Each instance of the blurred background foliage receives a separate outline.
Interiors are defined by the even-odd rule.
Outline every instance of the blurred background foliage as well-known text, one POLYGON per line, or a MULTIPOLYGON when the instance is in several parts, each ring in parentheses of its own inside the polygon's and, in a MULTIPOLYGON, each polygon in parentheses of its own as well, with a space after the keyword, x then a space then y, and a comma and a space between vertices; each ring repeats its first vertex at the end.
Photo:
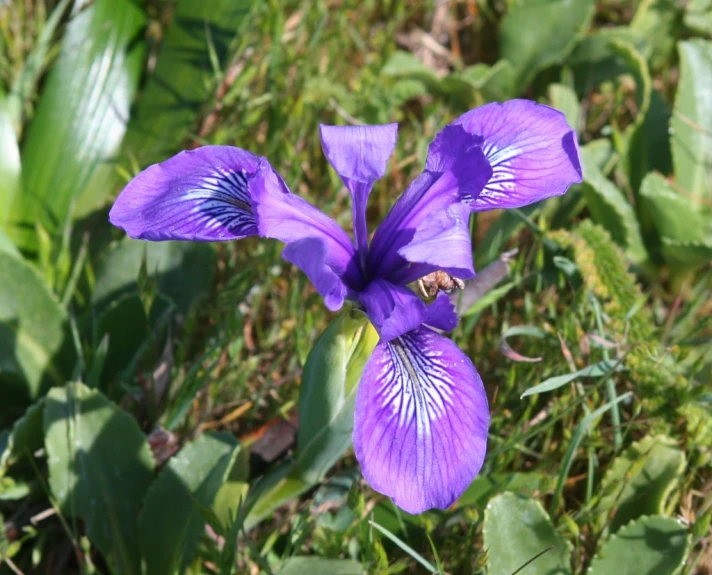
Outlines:
POLYGON ((196 0, 5 0, 0 3, 0 520, 0 573, 262 573, 343 575, 352 573, 711 574, 712 424, 712 3, 708 0, 196 0), (183 149, 206 144, 236 145, 268 157, 295 191, 350 227, 349 196, 319 150, 318 123, 400 123, 400 139, 387 176, 375 185, 368 220, 374 226, 422 167, 428 143, 447 122, 476 105, 515 97, 531 98, 562 110, 580 135, 585 181, 564 196, 514 212, 477 214, 473 222, 474 257, 480 276, 458 295, 462 320, 453 338, 473 359, 484 379, 493 412, 488 456, 482 472, 452 509, 409 517, 363 483, 349 445, 354 391, 375 335, 360 319, 345 312, 317 339, 331 318, 304 277, 280 259, 279 244, 252 239, 221 245, 136 242, 109 226, 106 213, 113 198, 136 172, 183 149))

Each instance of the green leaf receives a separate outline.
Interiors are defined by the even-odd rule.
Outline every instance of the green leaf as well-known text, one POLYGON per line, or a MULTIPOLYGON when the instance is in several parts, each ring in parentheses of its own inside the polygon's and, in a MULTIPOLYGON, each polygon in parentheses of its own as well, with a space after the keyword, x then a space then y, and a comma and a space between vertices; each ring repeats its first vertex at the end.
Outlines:
POLYGON ((9 108, 8 98, 0 94, 0 148, 1 152, 0 157, 0 230, 5 229, 15 197, 20 187, 21 175, 21 161, 17 135, 9 108))
POLYGON ((172 22, 168 27, 158 55, 157 63, 142 92, 138 103, 133 113, 122 149, 124 153, 136 159, 143 166, 164 160, 175 152, 182 142, 186 140, 197 127, 195 123, 199 113, 216 89, 216 74, 222 72, 227 62, 229 46, 242 24, 246 22, 251 8, 255 3, 250 0, 176 0, 172 22), (221 70, 213 70, 213 62, 219 66, 221 70), (211 52, 216 58, 215 63, 211 58, 211 52))
POLYGON ((0 277, 9 280, 0 282, 0 384, 3 389, 3 407, 22 404, 38 398, 51 384, 63 384, 65 380, 57 357, 62 347, 65 336, 65 312, 48 288, 34 267, 22 259, 0 250, 0 277))
POLYGON ((0 477, 6 471, 8 467, 24 456, 32 454, 43 447, 44 439, 43 421, 44 399, 40 399, 29 407, 23 416, 15 422, 11 431, 8 435, 4 449, 0 449, 0 477))
POLYGON ((275 572, 281 575, 362 575, 363 571, 361 565, 357 562, 347 559, 329 559, 318 557, 302 557, 296 556, 285 561, 280 569, 275 572))
POLYGON ((709 96, 712 91, 712 42, 698 39, 678 43, 680 58, 680 80, 675 101, 673 118, 671 122, 673 163, 676 183, 682 194, 691 198, 691 206, 703 211, 705 202, 709 202, 712 187, 712 100, 709 96))
POLYGON ((45 441, 48 460, 50 488, 65 515, 83 519, 89 539, 108 559, 113 571, 128 575, 140 574, 139 534, 137 517, 151 481, 154 463, 149 446, 135 419, 126 413, 100 393, 80 383, 71 383, 62 388, 52 389, 46 396, 44 414, 45 441))
POLYGON ((563 112, 569 125, 575 129, 579 134, 581 130, 581 107, 577 96, 574 90, 568 86, 554 83, 549 85, 548 92, 548 96, 551 106, 563 112))
POLYGON ((237 455, 238 445, 234 437, 229 433, 203 434, 194 441, 184 446, 179 453, 173 456, 148 491, 139 523, 140 535, 146 575, 161 575, 181 572, 192 558, 205 525, 201 509, 211 507, 218 491, 225 481, 237 455))
POLYGON ((215 253, 209 245, 190 242, 146 242, 126 237, 106 250, 100 257, 97 264, 95 289, 93 299, 95 306, 101 309, 124 294, 138 292, 137 280, 145 257, 146 269, 150 277, 156 276, 158 281, 158 291, 173 301, 181 313, 187 313, 195 302, 208 294, 211 287, 215 261, 215 253))
POLYGON ((311 488, 313 484, 299 478, 297 473, 293 473, 294 469, 293 463, 282 464, 270 470, 251 490, 248 495, 247 507, 249 511, 244 523, 245 530, 249 530, 273 513, 277 508, 300 495, 311 488))
POLYGON ((600 377, 605 376, 611 373, 625 370, 622 362, 615 360, 604 360, 595 364, 586 367, 573 373, 552 377, 547 379, 539 384, 528 389, 521 395, 521 398, 539 393, 548 392, 561 387, 577 379, 585 377, 600 377))
POLYGON ((353 415, 356 392, 364 367, 378 340, 377 332, 366 319, 344 313, 332 322, 313 347, 309 355, 303 371, 299 404, 299 423, 297 443, 297 472, 301 478, 310 483, 321 481, 329 470, 350 446, 353 427, 353 415))
POLYGON ((62 229, 68 216, 76 212, 77 204, 82 204, 85 212, 106 200, 113 169, 108 163, 118 150, 126 129, 126 121, 143 67, 145 43, 140 40, 146 20, 141 4, 133 0, 98 0, 90 3, 77 2, 67 25, 58 59, 48 75, 34 118, 28 129, 22 152, 22 194, 17 196, 13 209, 11 231, 19 246, 27 250, 37 250, 35 226, 37 219, 49 233, 62 229))
POLYGON ((664 514, 664 506, 670 493, 680 478, 684 469, 686 459, 684 454, 672 439, 662 436, 648 437, 634 444, 615 460, 604 476, 601 485, 602 496, 598 507, 606 518, 615 508, 615 514, 610 523, 610 529, 614 531, 631 520, 643 515, 664 514))
POLYGON ((675 240, 667 238, 662 238, 662 253, 664 258, 670 265, 684 269, 690 269, 705 265, 712 261, 712 240, 708 239, 701 241, 692 242, 675 240))
POLYGON ((652 67, 657 70, 667 64, 671 59, 674 51, 676 32, 680 26, 682 18, 682 4, 676 0, 642 0, 638 6, 630 25, 630 29, 646 39, 650 47, 648 58, 652 67))
POLYGON ((684 563, 688 552, 689 536, 686 529, 674 519, 656 516, 642 518, 625 526, 603 544, 594 558, 588 571, 588 575, 609 575, 614 573, 618 575, 673 575, 679 572, 684 563))
POLYGON ((513 3, 500 25, 499 40, 501 57, 512 63, 518 74, 520 84, 527 85, 538 72, 550 66, 561 63, 587 31, 594 12, 594 0, 528 0, 513 3), (538 23, 533 27, 532 22, 538 23))
POLYGON ((537 501, 510 493, 505 493, 492 498, 485 511, 483 528, 484 546, 488 551, 487 558, 487 575, 510 575, 538 554, 552 548, 532 562, 522 573, 529 575, 542 575, 571 573, 570 566, 571 546, 553 526, 549 517, 537 501))
POLYGON ((506 491, 520 495, 532 496, 536 493, 547 493, 555 488, 555 478, 548 474, 533 472, 515 472, 513 473, 499 473, 479 474, 457 501, 457 506, 483 505, 490 499, 496 495, 506 491))
POLYGON ((602 496, 599 506, 605 516, 616 510, 610 525, 610 530, 615 531, 622 525, 643 515, 662 515, 665 511, 664 506, 667 498, 685 469, 685 455, 668 436, 647 437, 631 446, 624 453, 617 457, 604 476, 601 485, 602 496))
POLYGON ((711 228, 700 213, 694 207, 692 202, 674 190, 668 181, 657 173, 649 173, 642 182, 640 193, 646 209, 659 233, 662 237, 685 242, 703 242, 707 234, 707 228, 711 228))
POLYGON ((516 95, 516 87, 517 73, 511 63, 503 59, 501 59, 491 66, 481 63, 466 68, 460 72, 453 73, 450 77, 455 77, 471 86, 480 93, 485 102, 506 100, 516 95))
POLYGON ((584 194, 593 220, 607 230, 615 241, 625 249, 626 254, 633 263, 640 264, 646 261, 648 257, 642 238, 636 214, 622 192, 607 178, 603 174, 596 164, 596 159, 585 148, 581 150, 584 178, 584 194))
POLYGON ((686 26, 694 31, 708 36, 712 36, 712 0, 691 0, 685 5, 684 22, 686 26))

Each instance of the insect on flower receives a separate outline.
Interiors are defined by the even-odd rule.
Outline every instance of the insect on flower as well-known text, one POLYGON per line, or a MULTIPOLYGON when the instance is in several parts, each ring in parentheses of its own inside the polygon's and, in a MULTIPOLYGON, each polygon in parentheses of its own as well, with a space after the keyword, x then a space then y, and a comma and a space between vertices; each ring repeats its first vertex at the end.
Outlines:
POLYGON ((417 285, 420 292, 426 299, 434 297, 441 291, 447 294, 451 293, 454 289, 464 289, 465 285, 463 281, 448 274, 442 271, 435 271, 417 280, 417 285))
POLYGON ((255 235, 284 241, 283 258, 299 267, 309 278, 329 309, 338 310, 348 300, 365 312, 381 337, 365 367, 357 393, 352 441, 364 476, 373 488, 393 498, 395 503, 410 513, 450 506, 478 474, 485 456, 490 413, 483 383, 472 362, 452 341, 437 331, 451 331, 458 323, 456 312, 442 288, 459 287, 459 282, 475 276, 468 223, 471 212, 500 208, 515 208, 565 192, 572 183, 581 182, 581 168, 575 134, 559 111, 530 101, 514 100, 501 104, 489 104, 464 114, 437 135, 429 148, 424 170, 408 187, 369 239, 365 208, 374 182, 383 176, 396 143, 397 124, 358 127, 320 126, 323 152, 352 195, 353 240, 328 216, 292 192, 267 160, 242 149, 225 146, 207 146, 179 154, 138 174, 119 195, 110 213, 110 221, 135 238, 150 240, 227 241, 255 235), (435 297, 428 305, 406 286, 421 279, 427 294, 435 297))

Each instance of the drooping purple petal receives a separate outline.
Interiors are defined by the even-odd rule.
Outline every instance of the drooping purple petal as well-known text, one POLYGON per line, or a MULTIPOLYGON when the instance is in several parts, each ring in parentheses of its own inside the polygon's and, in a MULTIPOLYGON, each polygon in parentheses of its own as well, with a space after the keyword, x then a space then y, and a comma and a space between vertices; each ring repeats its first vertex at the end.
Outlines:
POLYGON ((459 202, 464 198, 477 197, 483 187, 490 178, 492 172, 481 148, 474 144, 449 164, 448 169, 442 174, 426 171, 416 178, 396 203, 374 234, 368 255, 368 270, 371 275, 390 279, 397 278, 411 264, 398 251, 413 241, 416 231, 426 218, 459 202))
MULTIPOLYGON (((456 203, 442 210, 436 211, 427 216, 416 230, 412 240, 397 252, 408 262, 427 264, 461 279, 469 279, 475 276, 469 226, 470 208, 462 203, 456 203)), ((391 278, 396 283, 409 283, 421 277, 418 266, 410 266, 391 278)))
POLYGON ((242 149, 225 146, 206 146, 194 150, 182 152, 164 162, 150 166, 131 180, 118 197, 110 211, 109 218, 112 224, 123 229, 133 238, 157 241, 170 240, 213 241, 234 240, 257 234, 257 224, 252 201, 256 183, 253 178, 258 169, 274 171, 266 160, 242 149))
POLYGON ((326 307, 333 312, 340 309, 348 292, 347 288, 341 279, 326 263, 327 248, 321 238, 309 237, 289 243, 284 249, 282 253, 283 258, 299 267, 307 276, 317 291, 324 299, 326 307))
POLYGON ((355 452, 365 478, 374 489, 393 498, 395 504, 410 513, 419 513, 432 508, 444 509, 450 506, 469 485, 480 469, 485 457, 489 419, 487 398, 481 379, 468 357, 450 340, 422 326, 390 342, 380 341, 366 365, 357 394, 353 436, 355 452))
POLYGON ((473 212, 499 208, 517 208, 556 195, 564 194, 569 186, 582 181, 582 172, 575 132, 568 124, 563 114, 555 109, 527 100, 520 99, 502 103, 491 103, 468 112, 438 134, 429 151, 427 166, 431 168, 446 163, 467 149, 469 140, 460 130, 473 137, 482 139, 482 147, 493 170, 492 177, 479 195, 471 204, 473 212))
MULTIPOLYGON (((360 291, 364 284, 364 278, 355 256, 355 249, 348 235, 335 221, 300 197, 291 193, 277 173, 272 170, 259 170, 255 175, 255 192, 253 196, 254 211, 257 216, 257 228, 261 236, 277 239, 287 244, 310 238, 318 239, 324 247, 323 263, 332 271, 352 290, 360 291)), ((294 263, 306 272, 302 265, 308 263, 300 255, 294 263)))
POLYGON ((351 193, 353 214, 354 232, 357 247, 361 253, 365 255, 368 244, 368 232, 366 222, 366 206, 373 183, 385 174, 388 160, 396 144, 398 125, 394 124, 367 126, 334 126, 320 125, 320 133, 323 151, 328 160, 351 193))
POLYGON ((427 306, 427 316, 424 322, 427 325, 448 332, 454 330, 458 322, 458 316, 455 308, 449 296, 443 292, 439 292, 434 302, 427 306))
POLYGON ((383 340, 390 341, 421 325, 427 316, 426 306, 412 291, 402 286, 395 285, 383 279, 376 279, 371 281, 365 290, 360 294, 359 299, 372 323, 383 340))

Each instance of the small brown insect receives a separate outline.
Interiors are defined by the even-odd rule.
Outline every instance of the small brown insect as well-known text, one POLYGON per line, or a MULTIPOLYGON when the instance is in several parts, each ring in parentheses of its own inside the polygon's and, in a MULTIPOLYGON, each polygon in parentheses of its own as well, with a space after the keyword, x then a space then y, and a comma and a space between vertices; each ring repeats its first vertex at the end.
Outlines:
POLYGON ((465 285, 463 281, 450 275, 443 271, 435 271, 423 277, 417 281, 418 289, 425 298, 430 298, 435 297, 440 290, 449 294, 455 289, 464 289, 465 285))

